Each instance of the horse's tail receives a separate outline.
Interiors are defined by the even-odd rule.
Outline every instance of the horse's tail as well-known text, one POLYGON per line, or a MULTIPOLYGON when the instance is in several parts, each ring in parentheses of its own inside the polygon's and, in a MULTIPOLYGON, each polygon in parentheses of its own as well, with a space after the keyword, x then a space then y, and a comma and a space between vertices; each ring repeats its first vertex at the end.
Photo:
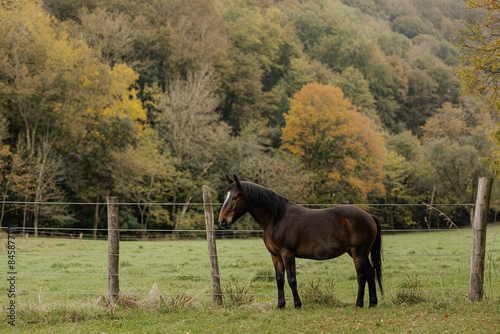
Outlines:
POLYGON ((380 222, 376 216, 372 216, 376 224, 377 228, 377 233, 376 238, 371 250, 371 259, 372 265, 375 271, 377 282, 378 280, 378 285, 382 294, 383 294, 382 279, 382 250, 381 229, 380 222))

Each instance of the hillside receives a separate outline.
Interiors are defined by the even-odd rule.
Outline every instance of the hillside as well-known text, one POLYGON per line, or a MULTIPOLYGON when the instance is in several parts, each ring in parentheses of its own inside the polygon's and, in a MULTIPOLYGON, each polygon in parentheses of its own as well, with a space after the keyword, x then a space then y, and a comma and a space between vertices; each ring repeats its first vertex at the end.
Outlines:
MULTIPOLYGON (((476 102, 462 95, 456 74, 460 53, 453 43, 459 19, 465 16, 462 0, 343 0, 276 0, 130 0, 54 0, 34 1, 22 0, 0 6, 0 101, 3 174, 0 183, 4 199, 14 203, 3 209, 2 220, 16 221, 23 226, 98 228, 106 223, 101 213, 106 196, 115 195, 123 202, 139 204, 127 207, 121 221, 126 228, 197 228, 202 222, 200 208, 188 204, 201 201, 200 185, 211 184, 221 197, 224 173, 237 173, 241 178, 263 184, 301 203, 370 203, 403 204, 428 202, 454 204, 470 203, 474 198, 477 176, 488 174, 488 166, 478 158, 489 155, 486 126, 493 126, 492 116, 482 111, 476 102), (39 205, 44 202, 84 202, 92 205, 39 205), (294 121, 304 133, 299 136, 293 128, 294 121), (180 203, 172 206, 148 205, 154 203, 180 203), (323 100, 314 99, 322 93, 323 100)), ((425 225, 426 207, 374 208, 387 225, 398 229, 425 225)), ((447 213, 466 225, 469 216, 464 206, 446 208, 447 213)), ((438 216, 429 224, 440 225, 438 216)))

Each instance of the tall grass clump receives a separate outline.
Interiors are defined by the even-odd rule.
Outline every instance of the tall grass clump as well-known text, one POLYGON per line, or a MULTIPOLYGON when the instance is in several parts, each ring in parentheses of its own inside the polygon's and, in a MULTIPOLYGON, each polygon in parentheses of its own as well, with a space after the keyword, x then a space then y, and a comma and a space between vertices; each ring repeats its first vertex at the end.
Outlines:
POLYGON ((394 303, 397 304, 413 305, 421 303, 426 302, 426 299, 424 293, 419 286, 420 282, 417 276, 413 278, 407 274, 407 281, 401 284, 401 291, 397 292, 394 298, 394 303))
POLYGON ((195 307, 199 304, 198 303, 195 297, 182 293, 175 296, 171 298, 161 294, 158 304, 158 308, 161 310, 166 310, 173 311, 184 310, 188 308, 195 307))
POLYGON ((335 283, 334 279, 325 281, 318 277, 314 279, 309 279, 302 283, 299 288, 300 290, 301 296, 303 296, 304 302, 309 305, 326 306, 328 307, 341 306, 341 302, 336 298, 334 293, 335 289, 335 283))
POLYGON ((250 284, 247 282, 242 282, 236 277, 231 275, 228 283, 223 287, 224 295, 225 299, 229 298, 229 302, 230 302, 232 306, 239 306, 249 304, 253 302, 254 296, 250 294, 250 284))

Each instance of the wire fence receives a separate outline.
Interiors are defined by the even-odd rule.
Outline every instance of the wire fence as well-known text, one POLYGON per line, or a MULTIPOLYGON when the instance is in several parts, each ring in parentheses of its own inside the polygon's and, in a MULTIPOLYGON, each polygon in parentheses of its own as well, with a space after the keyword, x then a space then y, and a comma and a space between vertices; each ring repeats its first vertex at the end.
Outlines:
MULTIPOLYGON (((22 225, 22 233, 39 234, 44 237, 60 237, 92 239, 106 239, 108 230, 102 220, 103 216, 101 212, 98 227, 89 228, 90 218, 86 223, 74 222, 66 226, 59 224, 58 228, 50 227, 51 223, 46 220, 39 222, 36 229, 31 221, 18 222, 17 226, 22 225)), ((180 228, 167 229, 163 228, 147 228, 148 222, 140 222, 138 218, 136 223, 146 225, 141 228, 120 228, 123 240, 143 239, 147 234, 151 239, 185 237, 183 238, 204 237, 204 230, 193 228, 186 229, 180 228)), ((441 208, 463 208, 467 212, 473 207, 475 203, 434 203, 430 204, 424 203, 352 203, 363 208, 376 208, 380 210, 402 207, 426 209, 432 215, 438 219, 446 221, 448 217, 441 215, 441 208)), ((208 204, 218 209, 223 204, 219 202, 208 203, 192 202, 116 202, 121 207, 153 207, 188 208, 186 212, 189 212, 190 208, 194 208, 198 215, 202 215, 201 207, 208 204)), ((26 205, 31 207, 40 206, 76 206, 85 207, 94 206, 105 207, 107 202, 43 202, 21 201, 1 201, 0 203, 4 206, 3 210, 8 211, 5 207, 26 205)), ((260 237, 262 233, 258 230, 239 229, 227 232, 220 230, 216 232, 219 237, 226 237, 233 238, 260 237)), ((349 203, 299 203, 299 205, 311 208, 320 208, 333 207, 349 203)), ((15 222, 0 221, 0 227, 15 225, 15 222)), ((415 226, 404 230, 408 232, 414 229, 418 231, 428 226, 415 226)), ((391 229, 385 228, 383 233, 399 233, 399 229, 391 229)), ((446 223, 437 224, 437 229, 441 226, 446 226, 446 223)))
MULTIPOLYGON (((106 295, 107 267, 106 229, 79 228, 65 227, 60 228, 38 227, 39 237, 33 238, 34 227, 2 229, 4 233, 0 237, 0 256, 5 259, 5 274, 15 272, 17 297, 23 303, 56 303, 69 300, 90 300, 106 295), (15 270, 7 269, 9 250, 7 242, 7 233, 15 239, 15 270), (98 233, 96 237, 92 235, 97 229, 98 233)), ((200 229, 185 230, 155 229, 148 230, 151 235, 145 238, 140 235, 144 230, 119 229, 120 232, 137 233, 136 237, 127 236, 122 238, 120 257, 120 284, 122 292, 139 299, 146 298, 151 293, 153 285, 158 284, 160 295, 172 298, 182 295, 203 299, 211 298, 209 263, 204 238, 207 231, 200 229)), ((452 233, 451 241, 446 241, 438 235, 450 229, 427 229, 400 230, 384 229, 382 234, 387 238, 384 254, 386 297, 392 298, 400 295, 402 291, 415 291, 429 298, 433 296, 463 296, 467 294, 470 258, 471 238, 469 229, 457 230, 452 233)), ((227 295, 242 294, 266 301, 274 300, 275 290, 274 272, 270 257, 261 241, 262 230, 217 230, 221 278, 227 295)), ((348 255, 337 260, 323 261, 297 260, 299 285, 309 294, 320 293, 317 282, 326 287, 334 280, 334 294, 342 299, 353 297, 357 287, 354 268, 348 255), (316 286, 316 291, 305 290, 308 281, 310 286, 316 286)), ((491 258, 489 277, 490 298, 497 298, 500 290, 496 263, 500 258, 491 258)), ((90 205, 98 203, 41 203, 48 205, 67 204, 90 205)), ((187 203, 151 203, 151 205, 187 205, 187 203)), ((372 206, 395 206, 387 204, 364 204, 372 206)), ((136 205, 136 203, 119 203, 119 205, 136 205)), ((451 204, 433 204, 433 206, 448 206, 451 204)), ((196 207, 204 203, 188 203, 196 207)), ((472 206, 467 202, 458 206, 472 206)), ((218 207, 222 203, 211 203, 218 207)), ((406 204, 412 206, 426 204, 406 204)))
MULTIPOLYGON (((26 303, 57 303, 70 300, 76 301, 93 300, 107 294, 106 242, 102 240, 87 240, 51 238, 27 238, 18 233, 16 237, 17 257, 16 267, 18 297, 26 303)), ((441 245, 438 231, 420 231, 416 239, 414 230, 410 234, 392 230, 385 240, 384 265, 384 284, 386 288, 386 298, 394 298, 406 289, 418 288, 421 296, 463 295, 467 293, 468 275, 468 264, 470 260, 470 239, 468 230, 453 232, 453 240, 462 243, 450 249, 448 244, 441 245), (398 250, 389 244, 395 240, 400 243, 405 234, 410 236, 410 240, 419 240, 419 245, 398 250)), ((180 241, 156 241, 122 242, 120 254, 120 279, 121 291, 132 298, 146 299, 153 285, 157 282, 162 296, 170 298, 183 295, 208 301, 212 295, 210 287, 210 273, 205 241, 180 237, 180 241)), ((221 268, 221 278, 226 295, 237 293, 259 300, 274 301, 275 285, 271 259, 259 238, 239 238, 239 240, 219 239, 219 261, 221 268), (230 285, 237 285, 231 291, 230 285)), ((348 301, 354 298, 356 285, 354 268, 348 255, 332 261, 314 261, 297 259, 299 286, 308 294, 326 292, 308 291, 304 288, 307 283, 322 284, 326 287, 332 279, 336 288, 330 292, 340 299, 348 301)), ((1 248, 0 256, 7 259, 7 252, 1 248)), ((247 233, 259 233, 248 229, 247 233)), ((178 233, 193 233, 189 230, 178 233)))

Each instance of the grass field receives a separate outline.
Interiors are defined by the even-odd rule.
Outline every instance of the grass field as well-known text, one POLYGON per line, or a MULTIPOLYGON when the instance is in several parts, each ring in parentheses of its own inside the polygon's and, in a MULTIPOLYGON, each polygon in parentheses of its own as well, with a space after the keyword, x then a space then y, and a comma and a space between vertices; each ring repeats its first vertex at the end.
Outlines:
MULTIPOLYGON (((358 333, 500 333, 500 225, 490 225, 488 229, 484 301, 475 303, 467 300, 472 240, 471 231, 466 229, 440 232, 414 232, 383 236, 385 296, 376 309, 358 309, 354 307, 356 288, 355 272, 351 259, 346 255, 330 261, 297 260, 299 291, 303 300, 303 309, 294 310, 289 287, 284 287, 288 302, 286 310, 276 310, 277 295, 270 257, 260 239, 237 240, 222 239, 217 241, 224 305, 218 306, 212 303, 209 265, 206 242, 202 240, 160 241, 129 241, 120 243, 120 301, 113 310, 107 306, 107 243, 103 241, 64 239, 31 238, 27 240, 19 236, 16 240, 16 330, 22 333, 247 333, 358 333)), ((5 278, 9 269, 4 235, 0 247, 5 278)), ((1 304, 7 316, 9 282, 5 279, 1 304)), ((6 315, 0 323, 0 332, 13 331, 6 315)))

